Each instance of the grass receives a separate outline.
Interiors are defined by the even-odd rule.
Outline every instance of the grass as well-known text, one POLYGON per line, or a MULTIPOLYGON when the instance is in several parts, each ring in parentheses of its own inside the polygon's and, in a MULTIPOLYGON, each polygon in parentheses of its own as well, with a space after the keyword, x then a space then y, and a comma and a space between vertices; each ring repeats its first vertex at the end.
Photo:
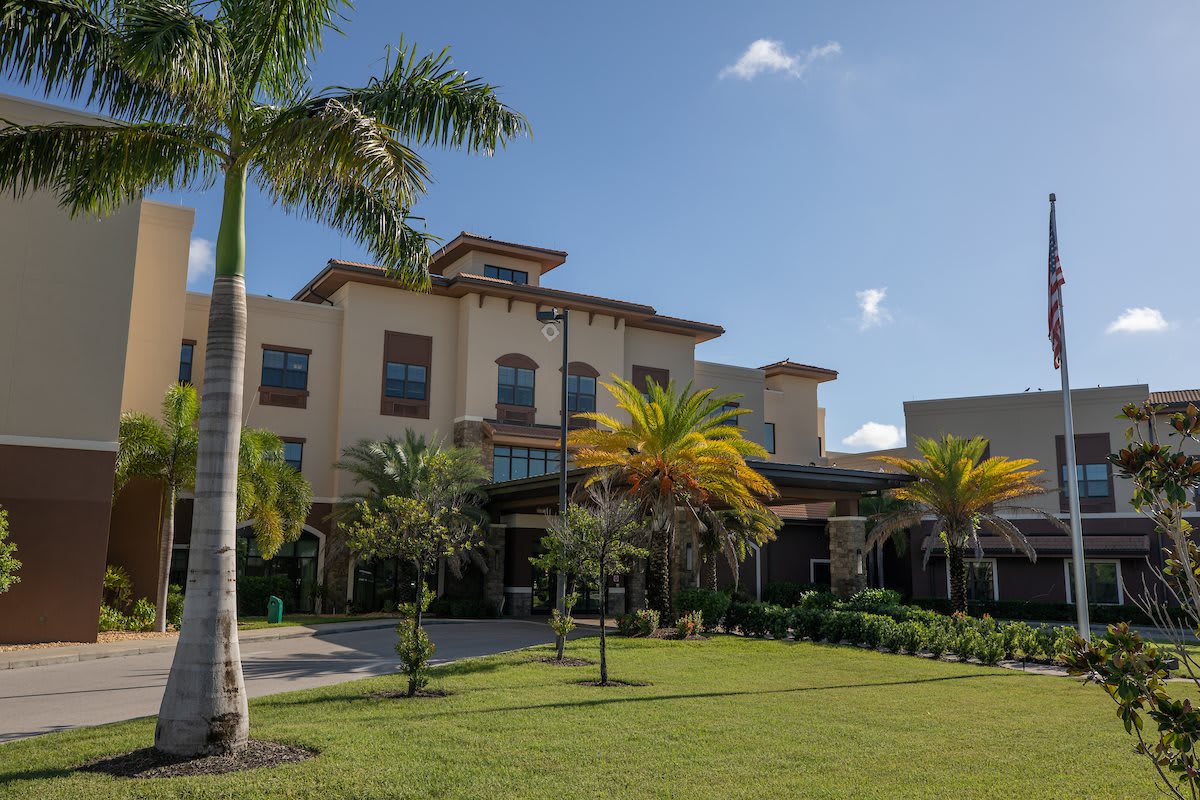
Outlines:
MULTIPOLYGON (((378 700, 368 695, 402 688, 399 676, 374 678, 252 701, 252 736, 316 748, 321 755, 304 763, 231 775, 146 781, 73 773, 71 765, 145 746, 153 739, 152 718, 56 734, 0 746, 0 798, 292 798, 661 797, 948 798, 1155 798, 1151 767, 1131 753, 1131 743, 1102 690, 1067 679, 822 645, 721 637, 701 642, 614 640, 610 657, 613 677, 650 685, 603 689, 575 683, 596 676, 596 666, 567 668, 532 662, 530 650, 458 663, 437 671, 436 685, 453 693, 444 699, 378 700)), ((572 641, 568 654, 595 660, 596 641, 572 641)))
POLYGON ((329 623, 363 620, 386 617, 390 615, 363 614, 355 615, 285 615, 281 623, 268 623, 266 616, 240 616, 238 622, 239 630, 251 630, 280 627, 314 625, 329 623))

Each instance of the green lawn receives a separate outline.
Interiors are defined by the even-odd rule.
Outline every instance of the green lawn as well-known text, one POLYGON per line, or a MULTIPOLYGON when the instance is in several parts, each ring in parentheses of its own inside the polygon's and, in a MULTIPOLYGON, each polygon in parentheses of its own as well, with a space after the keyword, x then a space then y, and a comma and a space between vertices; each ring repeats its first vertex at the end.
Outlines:
MULTIPOLYGON (((76 763, 145 746, 153 739, 152 719, 63 733, 0 746, 0 796, 25 798, 371 798, 713 797, 718 798, 1155 798, 1149 767, 1136 757, 1102 690, 1071 680, 831 646, 722 637, 702 642, 616 640, 611 652, 612 676, 651 685, 614 688, 579 686, 573 682, 595 675, 595 667, 562 668, 530 661, 530 651, 459 663, 440 671, 435 684, 452 692, 448 698, 373 700, 368 693, 401 688, 398 677, 375 678, 252 701, 252 735, 315 748, 321 755, 304 763, 231 775, 161 780, 124 780, 66 771, 76 763)), ((569 654, 594 659, 596 640, 571 642, 569 654)))

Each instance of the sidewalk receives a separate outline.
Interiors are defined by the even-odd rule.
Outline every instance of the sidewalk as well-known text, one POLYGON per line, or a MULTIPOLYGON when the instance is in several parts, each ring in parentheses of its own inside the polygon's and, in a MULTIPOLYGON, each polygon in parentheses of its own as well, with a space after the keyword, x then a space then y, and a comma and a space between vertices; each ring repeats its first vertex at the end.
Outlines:
MULTIPOLYGON (((0 670, 13 669, 88 661, 98 659, 173 651, 176 645, 177 636, 163 639, 136 640, 0 652, 0 670)), ((239 632, 239 643, 244 643, 329 635, 392 627, 397 624, 397 618, 374 618, 369 620, 257 629, 239 632)), ((428 620, 433 624, 439 620, 428 620)))

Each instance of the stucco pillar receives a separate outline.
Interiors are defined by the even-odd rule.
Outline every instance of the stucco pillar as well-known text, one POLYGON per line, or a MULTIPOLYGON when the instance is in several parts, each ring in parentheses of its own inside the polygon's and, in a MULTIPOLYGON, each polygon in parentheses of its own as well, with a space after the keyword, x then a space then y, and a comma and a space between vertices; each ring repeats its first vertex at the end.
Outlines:
POLYGON ((487 570, 484 576, 484 602, 499 614, 503 608, 505 597, 504 590, 505 578, 506 526, 502 525, 489 525, 484 550, 484 556, 486 560, 487 570))
POLYGON ((848 597, 867 587, 867 577, 865 564, 866 518, 862 516, 839 516, 828 518, 827 527, 829 540, 831 589, 839 597, 848 597))

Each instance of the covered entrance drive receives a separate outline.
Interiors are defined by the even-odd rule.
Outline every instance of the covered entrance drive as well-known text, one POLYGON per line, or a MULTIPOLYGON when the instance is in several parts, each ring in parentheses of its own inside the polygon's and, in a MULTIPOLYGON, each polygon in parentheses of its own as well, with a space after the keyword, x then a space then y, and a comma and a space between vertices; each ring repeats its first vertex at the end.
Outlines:
MULTIPOLYGON (((865 562, 866 519, 858 513, 859 498, 895 488, 910 481, 910 477, 888 473, 805 465, 752 462, 751 466, 774 483, 780 495, 772 505, 834 504, 825 526, 829 539, 828 575, 833 591, 846 597, 867 586, 868 575, 865 562)), ((553 576, 542 575, 529 561, 536 552, 545 529, 545 512, 557 509, 558 475, 552 474, 531 478, 502 482, 486 487, 489 496, 488 509, 493 519, 488 547, 500 555, 499 562, 503 564, 503 580, 486 581, 487 601, 503 607, 505 614, 521 616, 547 610, 553 594, 553 576)), ((640 576, 630 575, 628 586, 616 581, 606 588, 612 613, 624 613, 627 591, 630 608, 640 606, 644 599, 640 576)), ((578 469, 568 472, 568 489, 573 490, 586 475, 586 471, 578 469)), ((595 590, 580 598, 597 605, 599 592, 595 590)), ((803 573, 808 574, 810 567, 805 563, 803 573)))

